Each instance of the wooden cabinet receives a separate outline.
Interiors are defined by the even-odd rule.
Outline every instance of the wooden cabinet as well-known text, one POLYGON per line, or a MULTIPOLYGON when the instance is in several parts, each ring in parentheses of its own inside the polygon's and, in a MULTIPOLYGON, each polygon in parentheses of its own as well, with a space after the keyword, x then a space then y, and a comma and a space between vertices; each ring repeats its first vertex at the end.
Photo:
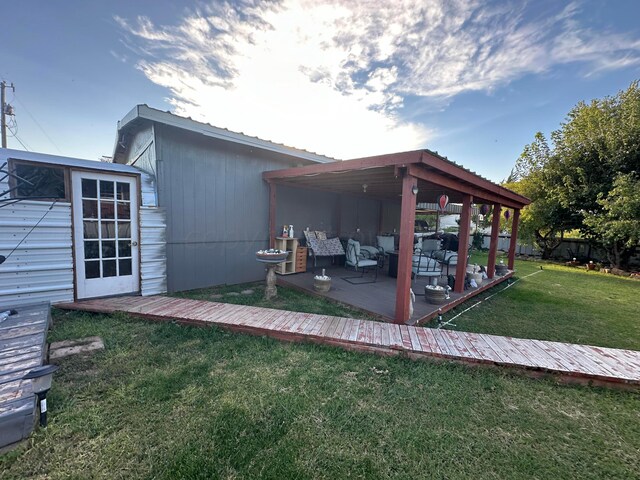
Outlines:
POLYGON ((286 260, 276 266, 276 274, 285 275, 296 273, 296 256, 298 248, 298 238, 276 237, 274 248, 289 252, 286 260))
POLYGON ((295 259, 295 272, 298 273, 306 272, 308 251, 307 247, 297 247, 295 259))

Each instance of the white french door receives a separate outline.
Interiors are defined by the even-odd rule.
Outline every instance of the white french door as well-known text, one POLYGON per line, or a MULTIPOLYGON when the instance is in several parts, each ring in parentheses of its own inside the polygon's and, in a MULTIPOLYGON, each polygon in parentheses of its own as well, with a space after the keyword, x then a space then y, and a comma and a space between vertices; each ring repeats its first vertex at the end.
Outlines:
POLYGON ((78 299, 139 292, 139 245, 137 177, 79 171, 72 171, 72 178, 74 230, 75 266, 77 291, 76 295, 78 299))

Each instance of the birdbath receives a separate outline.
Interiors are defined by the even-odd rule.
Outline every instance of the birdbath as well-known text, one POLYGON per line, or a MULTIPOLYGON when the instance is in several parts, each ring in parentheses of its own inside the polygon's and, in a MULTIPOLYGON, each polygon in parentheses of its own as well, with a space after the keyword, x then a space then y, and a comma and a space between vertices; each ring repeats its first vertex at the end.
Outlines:
POLYGON ((289 252, 275 249, 271 249, 267 250, 262 250, 256 253, 256 260, 264 264, 267 272, 266 277, 265 299, 269 300, 277 296, 276 279, 275 270, 276 266, 287 259, 289 252))

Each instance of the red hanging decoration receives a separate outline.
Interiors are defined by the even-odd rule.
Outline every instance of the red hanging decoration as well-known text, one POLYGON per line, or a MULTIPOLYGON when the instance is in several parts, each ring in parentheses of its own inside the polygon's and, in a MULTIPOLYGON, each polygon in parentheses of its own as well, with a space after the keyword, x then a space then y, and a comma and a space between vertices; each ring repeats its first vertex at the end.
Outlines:
POLYGON ((438 204, 441 211, 442 212, 444 212, 449 202, 449 198, 448 196, 443 194, 439 197, 438 204))
POLYGON ((505 210, 504 215, 505 219, 508 220, 509 220, 510 216, 510 210, 505 210))
POLYGON ((482 204, 480 208, 480 213, 485 216, 489 213, 489 206, 486 204, 482 204))

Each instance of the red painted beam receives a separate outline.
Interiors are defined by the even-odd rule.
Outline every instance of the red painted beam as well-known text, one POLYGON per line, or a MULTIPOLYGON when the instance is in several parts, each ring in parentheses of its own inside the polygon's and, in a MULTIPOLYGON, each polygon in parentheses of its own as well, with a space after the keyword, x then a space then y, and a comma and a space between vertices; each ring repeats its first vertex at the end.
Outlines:
POLYGON ((273 249, 275 245, 276 227, 276 184, 272 182, 269 182, 269 227, 269 247, 273 249))
POLYGON ((510 244, 508 255, 508 269, 513 271, 515 264, 515 258, 517 239, 518 230, 520 213, 520 209, 515 209, 513 217, 510 244))
POLYGON ((368 168, 385 167, 397 165, 406 165, 420 162, 420 157, 423 151, 416 151, 397 153, 363 158, 297 167, 263 172, 263 179, 267 180, 272 179, 278 179, 293 178, 307 175, 368 169, 368 168))
POLYGON ((488 191, 506 198, 514 202, 523 206, 532 202, 528 198, 523 196, 483 178, 476 174, 466 170, 462 167, 458 166, 447 160, 442 159, 428 152, 423 152, 422 159, 422 163, 440 171, 446 174, 454 176, 462 181, 466 181, 488 191))
POLYGON ((396 294, 395 323, 400 324, 406 323, 409 319, 410 292, 411 284, 411 273, 415 222, 416 196, 412 191, 414 186, 417 186, 417 179, 405 173, 403 177, 402 189, 401 212, 400 232, 396 294))
POLYGON ((444 188, 471 195, 478 201, 482 201, 490 203, 499 203, 507 205, 513 208, 517 208, 523 205, 519 203, 513 202, 509 199, 474 186, 450 177, 447 177, 436 172, 428 170, 417 165, 409 165, 409 173, 413 176, 425 181, 444 188))
POLYGON ((499 232, 500 225, 501 205, 497 203, 493 206, 490 247, 489 248, 489 252, 487 268, 487 275, 490 280, 495 276, 495 268, 497 251, 499 232))
POLYGON ((471 195, 464 194, 463 198, 462 209, 460 217, 459 239, 458 258, 458 262, 456 268, 456 279, 454 288, 454 292, 460 293, 464 292, 464 281, 465 283, 468 250, 470 230, 471 212, 471 203, 472 199, 471 195))

